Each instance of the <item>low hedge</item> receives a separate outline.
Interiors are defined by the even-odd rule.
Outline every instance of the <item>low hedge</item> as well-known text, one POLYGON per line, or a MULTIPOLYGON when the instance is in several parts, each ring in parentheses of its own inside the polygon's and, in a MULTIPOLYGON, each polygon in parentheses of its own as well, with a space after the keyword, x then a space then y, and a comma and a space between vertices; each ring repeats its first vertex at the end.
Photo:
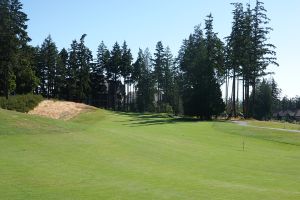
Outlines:
POLYGON ((28 94, 24 95, 19 95, 9 96, 8 100, 4 97, 0 97, 0 107, 4 109, 10 110, 14 110, 20 112, 24 112, 24 113, 28 112, 38 105, 43 99, 44 98, 40 95, 28 94))

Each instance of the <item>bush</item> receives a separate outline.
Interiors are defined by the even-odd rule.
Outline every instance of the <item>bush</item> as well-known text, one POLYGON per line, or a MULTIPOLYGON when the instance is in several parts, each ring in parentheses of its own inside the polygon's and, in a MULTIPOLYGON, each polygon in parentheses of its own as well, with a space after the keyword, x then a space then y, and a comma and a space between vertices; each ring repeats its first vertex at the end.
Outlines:
POLYGON ((167 103, 162 103, 158 104, 156 108, 156 112, 163 113, 174 114, 174 113, 173 109, 171 105, 167 103))
POLYGON ((10 96, 8 99, 8 100, 4 97, 0 97, 0 107, 4 109, 13 110, 20 112, 28 112, 38 105, 43 99, 44 98, 40 95, 26 94, 28 95, 20 95, 10 96))

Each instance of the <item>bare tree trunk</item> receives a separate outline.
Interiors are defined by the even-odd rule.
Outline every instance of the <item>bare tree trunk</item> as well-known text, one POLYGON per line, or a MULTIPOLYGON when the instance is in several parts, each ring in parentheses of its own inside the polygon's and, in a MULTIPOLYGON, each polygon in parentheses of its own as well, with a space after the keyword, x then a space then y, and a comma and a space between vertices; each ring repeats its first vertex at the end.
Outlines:
POLYGON ((123 99, 122 108, 123 106, 122 110, 125 111, 126 97, 126 79, 124 76, 124 90, 123 99))
POLYGON ((242 100, 243 112, 244 118, 245 116, 245 79, 243 75, 242 85, 243 89, 242 90, 242 100))
POLYGON ((235 96, 236 90, 236 69, 234 68, 233 72, 233 76, 232 91, 232 111, 231 115, 234 117, 236 117, 236 94, 235 96))
POLYGON ((237 100, 237 111, 239 111, 239 75, 237 78, 237 98, 236 96, 237 100))
POLYGON ((129 77, 127 80, 127 86, 126 84, 127 89, 125 90, 127 90, 126 99, 126 111, 129 111, 129 83, 130 85, 129 81, 129 77))
POLYGON ((245 117, 248 118, 249 118, 249 80, 247 80, 249 79, 245 80, 245 117))
POLYGON ((255 116, 254 115, 255 100, 256 90, 256 81, 255 77, 253 81, 252 92, 252 110, 251 117, 255 116))
POLYGON ((229 77, 228 70, 226 70, 225 85, 226 89, 225 87, 225 98, 226 108, 228 105, 228 91, 229 81, 229 77))

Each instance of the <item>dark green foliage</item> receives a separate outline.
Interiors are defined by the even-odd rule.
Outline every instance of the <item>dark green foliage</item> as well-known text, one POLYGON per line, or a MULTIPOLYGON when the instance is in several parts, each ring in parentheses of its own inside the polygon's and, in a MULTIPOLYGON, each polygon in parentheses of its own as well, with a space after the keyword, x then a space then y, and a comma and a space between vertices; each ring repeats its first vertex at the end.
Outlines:
MULTIPOLYGON (((168 104, 172 107, 175 107, 174 98, 174 77, 172 69, 174 64, 173 56, 169 47, 166 47, 165 52, 165 62, 163 70, 163 79, 164 79, 162 87, 164 92, 163 99, 163 103, 168 104)), ((166 109, 169 110, 171 109, 166 109)), ((163 110, 165 110, 164 108, 163 110)))
POLYGON ((56 69, 58 52, 57 48, 50 35, 44 40, 44 41, 40 49, 39 50, 38 56, 37 67, 36 66, 38 77, 40 78, 40 82, 39 93, 48 98, 52 98, 56 96, 55 91, 55 83, 56 69))
MULTIPOLYGON (((280 89, 278 89, 277 83, 272 79, 268 80, 264 79, 255 84, 257 85, 256 90, 257 91, 251 93, 251 98, 253 98, 253 94, 255 93, 255 104, 250 103, 250 109, 254 110, 253 111, 253 117, 260 120, 265 119, 263 120, 269 119, 271 118, 273 113, 282 110, 287 110, 288 108, 284 106, 284 108, 281 108, 280 101, 280 93, 281 93, 280 89)), ((286 100, 284 99, 281 101, 283 102, 286 100)), ((290 110, 293 110, 297 108, 294 108, 290 110)))
POLYGON ((278 106, 275 111, 279 111, 283 110, 284 111, 289 110, 293 110, 291 111, 298 109, 300 109, 300 97, 298 96, 291 98, 289 98, 285 96, 286 97, 284 97, 278 102, 278 106))
POLYGON ((271 64, 277 65, 276 60, 275 46, 268 43, 269 34, 272 29, 268 26, 270 19, 267 17, 263 2, 257 0, 254 9, 251 9, 248 3, 246 11, 244 11, 242 3, 234 3, 232 32, 227 41, 227 65, 231 72, 232 76, 232 97, 231 114, 236 116, 236 99, 238 102, 238 94, 236 97, 237 80, 241 79, 243 83, 243 111, 246 118, 254 115, 254 106, 250 107, 250 102, 253 106, 256 102, 255 101, 256 84, 258 79, 268 74, 266 71, 267 66, 271 64), (250 85, 252 88, 252 97, 250 101, 250 85))
POLYGON ((71 47, 69 50, 69 56, 67 72, 67 100, 71 100, 76 101, 77 99, 76 93, 78 81, 78 71, 79 67, 78 60, 78 44, 76 40, 73 40, 71 46, 71 47))
POLYGON ((20 112, 27 112, 31 110, 39 104, 43 99, 44 98, 40 95, 26 94, 28 95, 19 95, 11 96, 7 99, 4 97, 0 97, 0 107, 4 109, 13 110, 20 112))
MULTIPOLYGON (((157 103, 159 109, 161 102, 162 104, 163 96, 163 91, 164 77, 165 55, 165 51, 163 45, 161 41, 159 41, 156 46, 156 51, 154 54, 153 64, 154 68, 154 76, 156 84, 157 103)), ((158 110, 159 112, 161 111, 159 110, 158 110)))
POLYGON ((97 56, 97 60, 95 64, 94 62, 92 66, 91 77, 91 87, 92 105, 102 107, 106 107, 107 103, 107 99, 105 95, 107 89, 105 83, 105 78, 104 71, 107 66, 109 62, 110 54, 106 47, 102 41, 98 48, 97 56))
POLYGON ((39 80, 36 75, 34 66, 35 64, 35 48, 31 47, 32 46, 24 45, 19 51, 19 56, 18 54, 19 60, 19 64, 14 67, 14 71, 16 78, 16 84, 15 93, 18 94, 25 94, 33 92, 37 87, 39 83, 39 80))
POLYGON ((208 63, 209 67, 213 68, 215 72, 215 75, 220 85, 224 82, 225 70, 225 61, 224 57, 225 51, 224 43, 217 37, 217 33, 214 33, 213 28, 213 18, 211 14, 210 13, 205 21, 205 26, 206 46, 207 51, 208 63))
MULTIPOLYGON (((257 119, 261 120, 262 119, 268 119, 271 117, 272 105, 272 85, 264 79, 263 81, 258 83, 256 88, 255 95, 256 93, 255 100, 255 105, 251 104, 251 107, 253 111, 253 116, 257 119)), ((255 93, 253 92, 252 92, 251 96, 255 93)))
POLYGON ((134 68, 134 80, 136 81, 137 85, 136 84, 137 92, 136 91, 137 98, 137 108, 139 112, 152 111, 153 113, 154 109, 154 80, 152 74, 152 68, 151 55, 148 49, 147 49, 143 52, 140 48, 138 55, 138 57, 136 61, 133 66, 134 68))
POLYGON ((187 115, 196 116, 202 119, 210 119, 213 115, 217 115, 224 111, 224 106, 220 86, 217 81, 215 74, 214 69, 210 63, 211 62, 208 56, 208 50, 207 37, 206 40, 203 36, 202 30, 197 26, 194 32, 184 43, 180 52, 181 53, 179 63, 180 61, 180 68, 182 72, 183 84, 182 88, 184 113, 187 115))
POLYGON ((132 68, 132 62, 133 58, 131 52, 126 43, 126 41, 125 40, 122 47, 121 66, 121 74, 123 78, 124 82, 125 92, 123 95, 124 96, 123 103, 123 108, 121 109, 128 111, 129 109, 129 98, 130 100, 129 92, 129 88, 131 84, 131 82, 130 77, 133 69, 132 68))
POLYGON ((68 60, 68 54, 67 50, 63 48, 58 55, 57 60, 55 77, 54 86, 54 97, 60 99, 67 99, 67 84, 68 86, 67 78, 68 60))
MULTIPOLYGON (((13 92, 16 88, 16 75, 14 70, 16 67, 20 68, 24 63, 20 60, 22 56, 22 51, 30 40, 28 36, 26 31, 27 27, 26 22, 28 21, 27 16, 22 10, 22 4, 17 0, 11 0, 13 1, 5 0, 1 0, 0 3, 0 67, 0 95, 5 95, 8 99, 9 94, 13 92)), ((30 69, 23 70, 23 74, 25 74, 34 80, 34 74, 30 73, 30 69)))
POLYGON ((236 80, 240 72, 240 66, 242 65, 243 43, 243 29, 242 31, 244 16, 243 7, 242 3, 233 3, 233 4, 235 8, 233 11, 233 16, 232 31, 230 35, 227 39, 228 39, 227 44, 228 45, 227 50, 228 62, 229 68, 232 72, 232 98, 231 115, 235 116, 237 115, 236 108, 236 87, 237 85, 236 80))
POLYGON ((86 36, 86 34, 82 35, 82 36, 78 45, 78 68, 78 80, 77 87, 76 96, 80 102, 84 102, 88 103, 88 99, 90 92, 90 74, 91 64, 93 59, 92 57, 92 53, 85 45, 84 40, 86 36))
POLYGON ((109 88, 109 102, 112 103, 108 106, 111 108, 115 110, 117 110, 118 106, 120 102, 120 98, 118 98, 118 94, 120 91, 120 82, 119 80, 121 76, 122 56, 122 51, 118 43, 116 42, 114 45, 112 50, 110 54, 111 55, 110 58, 109 64, 106 69, 107 77, 107 78, 112 86, 112 87, 109 88))

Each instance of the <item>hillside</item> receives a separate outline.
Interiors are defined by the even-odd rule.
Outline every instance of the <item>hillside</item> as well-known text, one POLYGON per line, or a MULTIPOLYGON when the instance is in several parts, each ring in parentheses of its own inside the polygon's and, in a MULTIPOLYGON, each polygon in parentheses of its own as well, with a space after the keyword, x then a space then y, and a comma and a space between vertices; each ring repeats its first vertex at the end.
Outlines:
POLYGON ((300 199, 300 134, 264 130, 239 126, 235 124, 224 122, 192 122, 167 118, 159 115, 118 113, 101 110, 84 113, 67 121, 51 119, 8 111, 0 110, 0 199, 28 199, 32 200, 63 199, 161 199, 238 199, 290 200, 300 199), (245 144, 245 152, 242 149, 243 140, 245 144))

